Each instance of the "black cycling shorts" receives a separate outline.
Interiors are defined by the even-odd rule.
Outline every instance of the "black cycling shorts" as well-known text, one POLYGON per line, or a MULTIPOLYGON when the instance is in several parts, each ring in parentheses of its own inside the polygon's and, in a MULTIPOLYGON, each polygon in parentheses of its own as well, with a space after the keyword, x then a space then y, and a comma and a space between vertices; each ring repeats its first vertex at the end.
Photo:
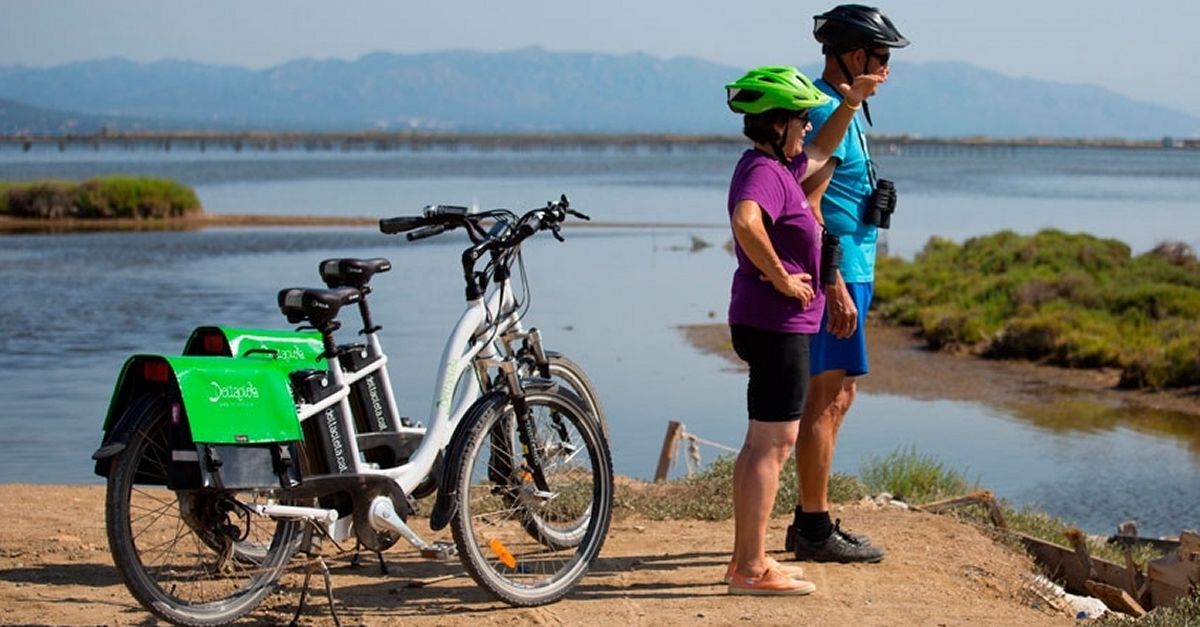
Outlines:
POLYGON ((770 331, 743 325, 731 325, 731 339, 736 354, 749 365, 749 381, 747 391, 748 419, 766 422, 785 422, 799 420, 803 412, 810 374, 810 334, 770 331))

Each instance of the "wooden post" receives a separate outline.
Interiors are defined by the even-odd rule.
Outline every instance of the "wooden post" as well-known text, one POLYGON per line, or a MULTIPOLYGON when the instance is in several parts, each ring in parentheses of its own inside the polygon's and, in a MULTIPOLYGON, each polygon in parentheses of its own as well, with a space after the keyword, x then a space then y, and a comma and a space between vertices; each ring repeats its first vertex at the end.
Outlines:
POLYGON ((669 421, 667 429, 659 459, 654 479, 655 482, 660 482, 666 480, 672 462, 674 458, 678 440, 681 436, 683 429, 683 424, 677 421, 669 421))
POLYGON ((939 513, 948 509, 975 504, 981 504, 988 507, 993 524, 999 528, 1006 529, 1006 523, 998 504, 990 491, 981 491, 970 494, 916 506, 914 508, 932 513, 939 513))
POLYGON ((1097 577, 1085 539, 1083 532, 1079 529, 1075 527, 1069 527, 1063 532, 1074 550, 1076 557, 1086 574, 1086 579, 1096 579, 1097 577))

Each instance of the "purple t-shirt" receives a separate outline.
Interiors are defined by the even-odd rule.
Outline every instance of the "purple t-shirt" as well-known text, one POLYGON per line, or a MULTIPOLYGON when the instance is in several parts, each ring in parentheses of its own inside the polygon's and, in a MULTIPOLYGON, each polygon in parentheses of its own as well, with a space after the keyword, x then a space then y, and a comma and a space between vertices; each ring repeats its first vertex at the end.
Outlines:
POLYGON ((727 206, 732 219, 735 204, 743 200, 753 200, 762 208, 764 225, 775 252, 786 271, 793 274, 803 272, 812 275, 815 296, 806 309, 798 299, 788 297, 777 291, 745 254, 734 238, 734 247, 738 265, 733 277, 728 318, 730 324, 740 324, 773 331, 810 334, 818 332, 824 308, 824 296, 818 276, 821 250, 820 229, 798 181, 807 167, 807 156, 799 155, 787 166, 757 150, 750 149, 743 154, 733 173, 727 206))

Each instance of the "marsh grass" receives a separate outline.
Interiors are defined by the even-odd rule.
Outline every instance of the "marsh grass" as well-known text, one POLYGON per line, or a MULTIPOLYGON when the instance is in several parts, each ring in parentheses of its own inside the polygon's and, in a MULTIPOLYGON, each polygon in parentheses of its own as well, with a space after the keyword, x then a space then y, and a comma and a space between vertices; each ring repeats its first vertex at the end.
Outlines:
MULTIPOLYGON (((692 476, 656 484, 621 484, 617 486, 615 503, 618 511, 637 513, 653 520, 692 519, 713 521, 726 520, 733 517, 732 482, 734 459, 727 456, 716 459, 709 467, 692 476)), ((773 515, 790 515, 795 507, 796 497, 796 478, 794 461, 788 460, 780 474, 780 487, 774 506, 773 515)), ((853 476, 835 473, 830 477, 830 501, 837 503, 856 501, 867 495, 865 487, 853 476)))
POLYGON ((1122 241, 1046 229, 1028 237, 1006 231, 957 243, 933 237, 911 262, 892 257, 878 260, 875 298, 880 313, 887 321, 919 327, 927 344, 933 349, 964 348, 987 357, 1024 359, 1075 368, 1113 367, 1122 370, 1121 387, 1158 389, 1200 386, 1200 262, 1189 245, 1168 241, 1136 257, 1122 241))
POLYGON ((28 182, 7 182, 0 185, 0 216, 41 220, 84 219, 146 219, 175 218, 198 215, 203 212, 199 199, 191 188, 169 179, 123 176, 109 176, 89 179, 81 182, 58 180, 44 180, 28 182))
POLYGON ((872 494, 887 492, 897 499, 912 504, 919 504, 967 494, 978 489, 978 482, 970 483, 962 472, 948 467, 934 457, 918 453, 914 445, 907 448, 900 448, 883 457, 874 457, 867 460, 861 468, 861 480, 872 494))

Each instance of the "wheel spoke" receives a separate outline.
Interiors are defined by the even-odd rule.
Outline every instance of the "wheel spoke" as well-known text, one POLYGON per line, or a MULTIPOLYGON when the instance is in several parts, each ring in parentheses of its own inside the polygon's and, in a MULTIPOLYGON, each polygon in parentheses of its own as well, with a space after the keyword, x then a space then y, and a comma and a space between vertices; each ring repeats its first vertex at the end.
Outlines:
POLYGON ((160 404, 141 418, 142 424, 124 451, 115 459, 109 477, 108 503, 110 540, 116 562, 131 592, 146 609, 171 623, 230 623, 254 608, 271 589, 290 559, 299 525, 293 522, 277 522, 250 515, 238 502, 251 502, 261 497, 254 492, 240 493, 209 489, 175 492, 166 489, 170 459, 166 436, 167 415, 160 404))
POLYGON ((599 549, 611 507, 611 467, 596 424, 572 401, 560 401, 556 391, 527 396, 529 428, 525 431, 536 457, 525 454, 509 455, 509 451, 525 451, 524 438, 517 442, 515 418, 510 405, 485 413, 474 424, 465 460, 459 460, 459 511, 452 523, 464 566, 476 581, 504 600, 523 606, 545 603, 563 596, 583 574, 599 549), (606 500, 598 518, 593 516, 593 500, 597 495, 606 500), (545 490, 534 485, 533 476, 540 474, 545 480, 545 490), (540 464, 540 472, 534 472, 533 464, 540 464))

